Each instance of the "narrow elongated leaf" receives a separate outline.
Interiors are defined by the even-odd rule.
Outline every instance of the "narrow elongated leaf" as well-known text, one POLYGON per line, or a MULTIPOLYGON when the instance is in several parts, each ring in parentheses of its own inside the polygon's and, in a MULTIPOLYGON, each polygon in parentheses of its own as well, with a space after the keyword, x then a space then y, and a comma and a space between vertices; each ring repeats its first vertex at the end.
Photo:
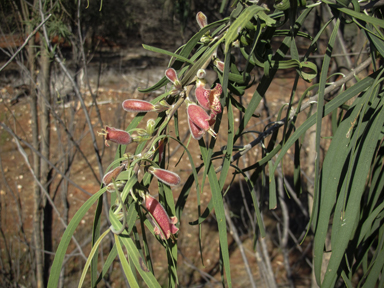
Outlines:
MULTIPOLYGON (((381 272, 384 266, 384 249, 382 249, 378 254, 375 261, 373 266, 371 269, 367 279, 362 287, 365 288, 375 287, 377 282, 377 279, 381 276, 383 275, 379 272, 381 272)), ((376 287, 381 287, 379 286, 378 286, 376 287)))
MULTIPOLYGON (((160 285, 154 276, 150 271, 150 270, 143 266, 143 260, 137 248, 125 230, 124 230, 119 238, 126 248, 128 253, 136 268, 142 278, 148 287, 156 287, 160 288, 160 285)), ((111 217, 111 222, 114 227, 117 231, 121 229, 121 224, 115 217, 111 217)))
MULTIPOLYGON (((225 47, 225 51, 223 52, 227 53, 232 43, 238 36, 239 31, 241 31, 245 26, 250 19, 255 16, 260 12, 269 11, 268 9, 258 5, 252 5, 243 10, 241 14, 231 25, 225 37, 226 39, 225 47)), ((265 14, 263 16, 267 21, 269 20, 268 24, 270 25, 276 23, 276 21, 265 14)))
POLYGON ((82 287, 86 274, 93 258, 93 257, 97 251, 98 247, 103 239, 110 231, 110 229, 107 229, 97 240, 92 248, 85 265, 84 266, 83 270, 78 286, 79 288, 82 287))
POLYGON ((93 287, 97 287, 97 284, 100 283, 100 282, 109 271, 108 271, 113 262, 117 255, 116 243, 114 245, 110 251, 102 269, 102 271, 99 276, 93 287))
POLYGON ((228 129, 227 131, 228 135, 225 155, 223 158, 222 168, 219 180, 219 186, 224 187, 225 180, 226 180, 230 164, 230 160, 232 155, 233 148, 234 124, 234 119, 231 101, 230 97, 228 97, 228 91, 227 87, 228 81, 228 77, 230 65, 230 61, 231 55, 229 50, 225 57, 225 62, 223 79, 222 90, 223 88, 224 99, 226 99, 228 104, 226 105, 227 109, 228 121, 228 129))
MULTIPOLYGON (((179 55, 183 57, 189 57, 190 52, 191 53, 198 43, 203 35, 212 28, 216 27, 221 25, 229 20, 228 18, 224 18, 224 19, 211 23, 202 29, 191 38, 184 46, 180 52, 179 55)), ((151 87, 150 87, 146 89, 139 89, 139 91, 145 93, 157 90, 166 85, 169 81, 165 76, 160 80, 160 81, 151 87)), ((175 61, 175 63, 171 67, 178 71, 182 66, 184 62, 180 61, 175 61)))
POLYGON ((361 197, 364 191, 365 182, 370 166, 372 158, 375 152, 375 147, 377 143, 377 129, 379 129, 384 120, 384 115, 382 107, 381 107, 374 120, 371 127, 366 135, 366 138, 359 149, 359 155, 356 155, 356 161, 354 165, 356 168, 354 172, 351 176, 351 181, 348 201, 342 223, 343 224, 331 227, 339 232, 334 236, 337 238, 333 241, 338 249, 333 250, 324 279, 323 284, 326 287, 330 287, 336 280, 338 267, 343 257, 348 244, 348 242, 354 229, 354 222, 359 213, 361 197))
POLYGON ((106 190, 106 187, 97 192, 86 201, 79 209, 73 217, 71 221, 68 225, 62 237, 59 245, 57 249, 53 263, 51 267, 51 271, 48 283, 48 287, 52 287, 53 288, 57 287, 60 275, 62 265, 66 252, 67 248, 74 233, 78 225, 92 205, 93 205, 106 190))
POLYGON ((121 246, 119 237, 115 234, 114 233, 115 242, 117 250, 120 259, 121 265, 122 263, 123 270, 130 286, 131 287, 139 288, 138 284, 134 276, 130 266, 126 258, 121 246))
POLYGON ((182 56, 178 54, 170 52, 166 50, 162 49, 147 45, 143 44, 143 48, 150 51, 155 52, 162 54, 168 55, 169 56, 174 57, 182 61, 187 63, 194 64, 194 62, 189 59, 182 56))
POLYGON ((369 16, 363 13, 357 12, 348 8, 337 7, 338 10, 348 15, 360 20, 364 21, 364 22, 379 26, 379 27, 384 28, 384 20, 371 16, 369 16))
MULTIPOLYGON (((338 18, 335 25, 328 43, 326 55, 325 55, 320 75, 319 88, 319 94, 317 106, 317 110, 316 117, 317 115, 316 124, 316 140, 315 147, 316 151, 312 151, 317 154, 315 155, 320 155, 320 144, 322 121, 323 116, 324 97, 324 93, 328 71, 331 59, 332 50, 335 43, 336 38, 340 23, 340 19, 338 18)), ((318 198, 317 197, 319 186, 320 157, 316 157, 315 164, 315 171, 314 198, 318 198)), ((321 268, 322 258, 318 254, 314 254, 316 255, 314 268, 316 280, 320 286, 321 268)), ((326 235, 322 235, 325 241, 326 235)))
POLYGON ((272 169, 273 165, 271 161, 268 162, 269 170, 269 209, 276 209, 277 207, 277 201, 276 184, 275 179, 274 170, 272 169))

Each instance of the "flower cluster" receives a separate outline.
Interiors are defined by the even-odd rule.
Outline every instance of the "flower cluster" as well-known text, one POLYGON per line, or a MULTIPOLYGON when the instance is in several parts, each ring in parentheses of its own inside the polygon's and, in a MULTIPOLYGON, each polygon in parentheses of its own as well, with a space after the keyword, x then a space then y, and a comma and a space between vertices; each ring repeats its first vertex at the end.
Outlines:
MULTIPOLYGON (((177 71, 172 68, 166 69, 165 76, 173 85, 168 93, 168 97, 155 104, 144 100, 130 99, 123 101, 122 106, 125 111, 132 113, 166 112, 167 117, 163 119, 166 123, 157 122, 153 119, 149 119, 145 128, 136 128, 126 131, 108 126, 98 134, 105 137, 105 145, 109 147, 109 142, 121 145, 127 145, 133 142, 149 141, 140 154, 133 155, 128 153, 124 154, 124 163, 106 173, 102 180, 103 184, 107 187, 106 191, 120 193, 126 184, 127 176, 119 176, 123 171, 128 170, 136 174, 141 167, 145 167, 145 172, 149 173, 163 183, 170 186, 178 186, 181 182, 180 176, 171 171, 159 168, 155 161, 160 164, 164 156, 164 147, 167 137, 163 133, 166 126, 178 108, 184 103, 186 107, 189 129, 193 138, 199 140, 208 132, 211 136, 216 137, 216 133, 211 127, 215 122, 216 116, 222 112, 220 97, 222 93, 222 87, 220 83, 216 83, 212 89, 208 88, 204 67, 200 67, 193 82, 189 84, 185 84, 179 79, 177 71), (194 97, 188 94, 192 91, 188 86, 195 84, 194 97), (130 167, 130 161, 134 161, 135 168, 130 167), (155 159, 156 153, 157 150, 159 157, 155 159)), ((154 228, 154 233, 162 239, 174 239, 174 234, 178 232, 178 228, 174 225, 178 222, 177 216, 170 217, 164 207, 144 189, 132 188, 130 192, 133 199, 137 202, 137 193, 142 199, 142 205, 148 213, 148 217, 154 228)), ((207 26, 207 17, 200 11, 196 17, 198 24, 202 30, 207 26)), ((219 71, 223 71, 224 63, 218 60, 216 52, 212 56, 212 61, 219 71)), ((213 41, 209 29, 200 41, 213 41)), ((123 201, 119 195, 118 200, 123 201)))
POLYGON ((220 83, 216 83, 215 87, 212 89, 208 89, 205 87, 207 83, 205 76, 206 75, 205 70, 201 69, 197 72, 196 88, 195 91, 195 96, 198 104, 192 102, 188 104, 187 109, 188 121, 191 134, 193 138, 199 140, 207 132, 216 138, 216 133, 211 127, 215 122, 216 115, 222 112, 220 101, 220 97, 222 93, 222 87, 220 83))

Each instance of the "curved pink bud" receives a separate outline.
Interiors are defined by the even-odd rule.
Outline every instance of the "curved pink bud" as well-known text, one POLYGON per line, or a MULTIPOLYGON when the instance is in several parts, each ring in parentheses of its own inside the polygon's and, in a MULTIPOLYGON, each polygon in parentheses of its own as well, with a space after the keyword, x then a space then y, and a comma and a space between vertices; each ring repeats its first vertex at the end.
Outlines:
POLYGON ((214 137, 216 137, 216 134, 213 129, 210 128, 209 122, 211 118, 203 108, 199 106, 194 104, 190 104, 187 109, 187 113, 189 118, 196 126, 204 131, 209 133, 214 137))
POLYGON ((197 140, 200 140, 203 136, 205 133, 205 131, 201 129, 197 126, 189 119, 188 120, 188 121, 190 132, 193 138, 197 140))
POLYGON ((105 144, 108 148, 109 146, 108 141, 109 141, 122 145, 126 145, 132 142, 132 138, 128 132, 126 131, 111 127, 106 126, 105 130, 102 131, 104 132, 98 132, 99 135, 104 135, 105 137, 105 144))
POLYGON ((181 82, 178 78, 176 71, 172 68, 168 68, 165 73, 165 75, 168 79, 169 81, 173 83, 174 87, 173 88, 170 92, 170 95, 175 95, 179 94, 182 90, 182 86, 181 82))
POLYGON ((179 229, 174 225, 179 221, 175 216, 170 218, 164 208, 155 198, 148 194, 145 195, 144 203, 145 207, 148 211, 153 217, 155 221, 151 221, 154 226, 154 230, 155 234, 160 236, 163 240, 168 239, 173 235, 178 232, 179 229))
POLYGON ((160 181, 170 186, 176 186, 180 184, 181 180, 179 176, 175 173, 174 172, 159 168, 156 168, 152 166, 150 168, 149 166, 148 172, 149 172, 153 175, 160 181))
POLYGON ((136 113, 143 112, 147 112, 156 111, 156 106, 151 103, 146 101, 133 99, 129 99, 124 101, 123 100, 122 106, 125 111, 130 112, 136 113))
POLYGON ((202 11, 198 12, 196 16, 196 20, 200 28, 201 29, 208 25, 207 20, 207 19, 206 15, 202 12, 200 12, 202 11))
POLYGON ((168 68, 165 73, 165 75, 168 79, 168 80, 174 84, 177 80, 178 82, 178 77, 176 71, 172 68, 168 68))
POLYGON ((117 179, 118 176, 125 168, 126 167, 125 164, 123 164, 119 166, 110 171, 106 174, 104 176, 102 180, 103 184, 106 186, 112 182, 112 179, 117 179))

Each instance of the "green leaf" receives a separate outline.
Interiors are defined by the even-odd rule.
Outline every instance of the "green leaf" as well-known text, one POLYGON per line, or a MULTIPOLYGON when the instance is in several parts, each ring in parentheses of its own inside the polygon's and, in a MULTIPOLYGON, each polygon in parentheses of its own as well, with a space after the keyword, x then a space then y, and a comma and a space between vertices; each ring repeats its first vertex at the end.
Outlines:
MULTIPOLYGON (((139 251, 125 230, 119 235, 119 240, 123 243, 126 248, 128 253, 136 268, 142 278, 148 287, 156 287, 160 288, 160 285, 154 276, 150 271, 145 265, 139 251)), ((110 219, 113 226, 116 230, 120 230, 122 225, 114 216, 110 219)))
POLYGON ((231 101, 230 97, 228 97, 228 77, 230 64, 231 54, 230 49, 225 56, 224 74, 223 75, 222 88, 224 97, 227 101, 226 108, 227 106, 228 124, 228 131, 227 129, 228 137, 226 150, 223 159, 221 172, 219 180, 219 186, 224 188, 225 181, 227 178, 228 171, 230 166, 230 160, 232 155, 233 147, 234 141, 233 143, 234 131, 234 118, 231 101))
POLYGON ((62 237, 59 245, 57 249, 53 263, 51 267, 51 272, 49 277, 48 286, 53 288, 57 287, 60 275, 60 273, 63 262, 68 246, 73 235, 77 227, 87 212, 94 203, 106 190, 106 187, 97 192, 86 201, 79 209, 73 217, 66 229, 62 237))
MULTIPOLYGON (((379 26, 379 27, 384 28, 384 20, 380 19, 377 18, 373 16, 369 16, 363 13, 357 12, 348 8, 338 7, 336 7, 338 10, 350 16, 368 23, 379 26)), ((324 1, 323 1, 323 2, 327 3, 324 1)), ((332 6, 334 5, 329 5, 332 6)))
POLYGON ((227 284, 229 288, 232 287, 231 270, 230 271, 229 255, 228 246, 227 231, 226 220, 224 210, 223 198, 221 192, 221 188, 219 185, 213 165, 209 165, 208 177, 211 189, 213 202, 213 206, 215 210, 215 213, 218 226, 220 247, 221 255, 223 260, 224 268, 226 274, 227 284))
MULTIPOLYGON (((211 23, 202 29, 191 38, 184 46, 178 55, 182 56, 183 57, 189 57, 190 54, 199 42, 202 36, 212 28, 219 26, 228 21, 228 18, 224 18, 224 19, 211 23)), ((154 85, 153 86, 146 89, 139 89, 139 91, 145 93, 157 90, 169 83, 169 80, 164 76, 159 82, 154 85)), ((171 67, 178 71, 182 66, 185 62, 181 61, 175 61, 171 67)))
MULTIPOLYGON (((368 129, 363 135, 356 152, 353 157, 352 167, 355 168, 350 172, 350 176, 346 180, 349 184, 346 191, 348 198, 343 219, 339 225, 333 225, 331 229, 336 229, 337 232, 332 240, 332 244, 333 250, 323 282, 324 287, 331 287, 336 280, 338 268, 344 256, 344 254, 355 227, 354 223, 358 218, 362 196, 365 189, 366 180, 369 173, 371 162, 375 154, 375 148, 377 144, 378 135, 380 132, 380 128, 384 122, 384 117, 383 102, 375 112, 372 118, 370 125, 367 125, 368 129)), ((333 188, 331 192, 335 193, 336 192, 333 188)), ((335 214, 339 213, 341 211, 335 211, 335 214)), ((372 277, 376 277, 378 275, 372 275, 372 277)))
POLYGON ((98 247, 101 242, 104 238, 110 231, 110 229, 107 229, 97 240, 92 248, 87 260, 84 266, 78 286, 78 288, 82 287, 83 285, 84 280, 89 267, 94 256, 98 249, 98 247))
MULTIPOLYGON (((242 30, 252 17, 256 16, 259 12, 269 11, 268 8, 265 8, 261 6, 256 5, 252 5, 243 10, 239 17, 232 23, 225 36, 225 48, 224 53, 226 54, 229 50, 229 49, 232 44, 232 42, 236 40, 240 31, 242 30)), ((273 23, 273 25, 276 21, 269 17, 264 13, 263 18, 268 19, 268 23, 273 23)))
POLYGON ((117 250, 121 264, 122 264, 123 270, 130 286, 131 287, 139 288, 138 284, 134 276, 130 266, 126 258, 121 246, 120 241, 120 237, 119 237, 115 234, 114 233, 115 242, 117 250))
POLYGON ((256 195, 256 188, 253 183, 246 175, 244 171, 243 171, 238 167, 234 165, 232 165, 238 172, 242 174, 247 184, 252 198, 253 206, 255 210, 258 226, 260 230, 260 235, 261 237, 265 237, 266 235, 263 219, 262 219, 260 210, 259 206, 260 206, 257 200, 256 195))
POLYGON ((108 271, 113 262, 117 255, 116 244, 114 244, 114 245, 111 250, 110 250, 106 261, 105 262, 103 266, 102 271, 99 276, 93 287, 97 287, 97 284, 100 283, 100 282, 109 271, 108 271))
POLYGON ((269 209, 276 209, 277 207, 277 199, 276 186, 276 182, 274 172, 273 168, 272 170, 273 165, 271 161, 268 161, 269 171, 269 209))
POLYGON ((143 44, 143 48, 150 51, 155 52, 166 55, 179 59, 180 61, 192 64, 194 64, 194 62, 189 59, 182 56, 178 54, 170 52, 166 50, 162 49, 147 45, 143 44))

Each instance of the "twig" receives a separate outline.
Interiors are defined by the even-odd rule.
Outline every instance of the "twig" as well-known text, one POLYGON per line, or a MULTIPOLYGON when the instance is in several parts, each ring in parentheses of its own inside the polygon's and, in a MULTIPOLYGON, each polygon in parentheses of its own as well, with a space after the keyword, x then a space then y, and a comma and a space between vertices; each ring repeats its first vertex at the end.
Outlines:
POLYGON ((0 121, 0 126, 4 128, 7 132, 11 134, 13 138, 14 138, 19 142, 21 142, 30 148, 32 152, 36 153, 39 157, 45 161, 58 173, 64 178, 68 181, 75 187, 84 193, 89 196, 91 196, 93 195, 82 188, 74 182, 66 175, 61 172, 54 164, 47 159, 38 151, 30 144, 17 136, 8 126, 1 122, 0 121))
POLYGON ((279 177, 283 177, 285 185, 290 194, 290 198, 291 196, 292 198, 299 207, 301 211, 305 217, 309 217, 308 214, 307 210, 304 208, 302 203, 297 196, 295 192, 285 177, 284 178, 281 169, 277 169, 277 170, 279 177))
POLYGON ((47 20, 53 15, 51 14, 49 14, 46 19, 42 18, 43 20, 34 30, 26 39, 23 44, 19 48, 11 57, 0 69, 0 73, 6 66, 8 66, 16 56, 28 43, 28 42, 40 28, 40 27, 44 25, 47 20))
POLYGON ((90 169, 96 180, 99 184, 101 183, 95 172, 84 153, 81 149, 79 145, 75 139, 74 139, 72 134, 65 125, 65 124, 61 118, 57 114, 53 108, 49 103, 46 103, 46 104, 51 111, 51 113, 53 116, 59 123, 63 128, 69 139, 74 145, 75 147, 83 158, 87 165, 90 169))
MULTIPOLYGON (((55 52, 51 44, 48 40, 48 35, 46 27, 43 22, 42 29, 43 27, 43 33, 46 40, 47 45, 51 53, 54 53, 54 59, 56 60, 66 76, 67 76, 73 87, 76 95, 81 103, 82 109, 85 115, 86 120, 89 127, 90 132, 92 139, 98 165, 100 177, 101 179, 103 176, 103 168, 101 163, 102 163, 99 151, 96 140, 95 134, 93 131, 93 126, 91 122, 89 114, 87 111, 85 103, 75 82, 73 78, 64 64, 55 52)), ((43 21, 45 17, 43 12, 42 5, 41 1, 39 1, 40 9, 40 15, 43 21)))
POLYGON ((226 220, 230 228, 231 234, 233 237, 240 251, 244 263, 245 269, 248 275, 250 282, 252 288, 256 288, 256 286, 249 264, 248 260, 245 254, 243 245, 241 241, 235 226, 232 221, 228 211, 228 206, 224 201, 224 209, 226 220))
MULTIPOLYGON (((324 90, 324 95, 328 94, 334 90, 340 87, 350 80, 359 73, 370 65, 372 61, 371 58, 368 58, 357 67, 356 68, 351 70, 351 73, 339 80, 335 82, 324 90)), ((308 99, 305 103, 301 105, 299 112, 299 113, 311 106, 314 102, 317 102, 319 95, 320 94, 316 94, 308 99)), ((298 109, 294 109, 290 112, 289 117, 290 121, 295 115, 298 109)))
POLYGON ((221 282, 217 281, 214 277, 200 269, 191 263, 187 258, 182 252, 181 250, 178 250, 178 255, 179 253, 182 257, 184 262, 184 264, 197 271, 206 282, 209 286, 213 287, 212 283, 210 283, 210 281, 214 281, 214 284, 221 284, 221 282))
MULTIPOLYGON (((61 216, 49 194, 39 180, 35 174, 34 171, 29 162, 28 156, 27 154, 21 145, 17 136, 13 134, 13 138, 14 138, 20 153, 23 157, 27 166, 30 171, 36 182, 44 193, 47 199, 54 210, 58 216, 59 219, 62 224, 67 229, 67 225, 61 216)), ((84 254, 80 246, 80 245, 74 236, 72 236, 72 239, 77 247, 78 247, 80 253, 85 260, 87 260, 87 258, 84 254)), ((3 126, 1 122, 1 126, 3 126)))
MULTIPOLYGON (((5 176, 5 175, 2 163, 2 159, 0 156, 0 168, 2 179, 3 182, 5 186, 12 195, 12 196, 14 199, 15 204, 17 211, 19 223, 19 228, 22 233, 25 240, 26 240, 26 238, 23 225, 23 221, 22 210, 20 202, 20 198, 16 196, 9 184, 5 176)), ((27 245, 29 246, 29 242, 27 245)), ((1 152, 1 148, 0 150, 1 152)))
POLYGON ((101 116, 100 111, 98 104, 96 100, 96 95, 93 93, 88 76, 88 74, 86 56, 84 52, 84 45, 81 30, 80 11, 81 13, 81 0, 78 1, 77 13, 78 35, 80 43, 80 51, 82 58, 83 62, 84 76, 90 93, 92 97, 93 103, 94 107, 95 106, 100 126, 104 126, 103 123, 101 116))
POLYGON ((257 258, 260 254, 260 252, 263 256, 262 255, 263 260, 259 260, 264 263, 265 268, 265 272, 263 275, 266 279, 266 287, 277 288, 277 286, 273 271, 267 246, 264 238, 259 237, 259 239, 258 243, 260 243, 258 252, 257 251, 256 256, 257 258))

